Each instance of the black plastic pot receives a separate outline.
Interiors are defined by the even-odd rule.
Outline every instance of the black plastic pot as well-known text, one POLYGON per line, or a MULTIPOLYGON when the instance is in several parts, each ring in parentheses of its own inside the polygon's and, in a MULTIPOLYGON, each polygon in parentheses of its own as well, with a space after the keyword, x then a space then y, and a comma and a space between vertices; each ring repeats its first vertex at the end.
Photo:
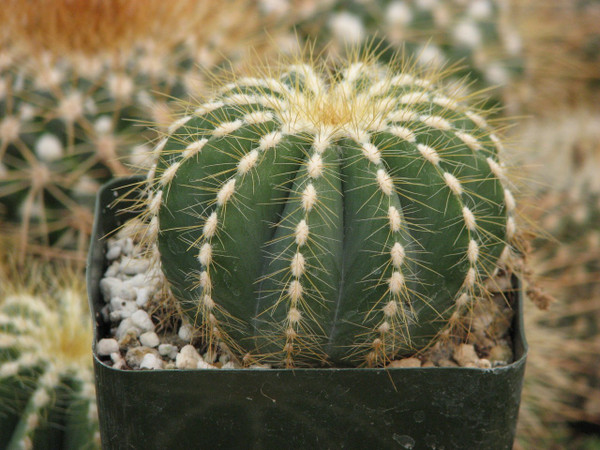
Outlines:
MULTIPOLYGON (((449 368, 246 370, 187 370, 127 371, 113 369, 94 357, 101 435, 104 448, 184 449, 197 448, 312 448, 321 449, 353 448, 510 449, 513 443, 527 352, 527 346, 523 332, 521 293, 518 289, 518 313, 512 327, 516 361, 508 366, 491 369, 449 368)), ((132 213, 117 214, 111 205, 116 197, 131 189, 133 179, 115 180, 103 187, 98 197, 95 226, 87 272, 89 299, 95 319, 95 340, 108 335, 108 325, 102 322, 99 312, 103 304, 98 284, 106 267, 104 237, 125 221, 132 213)))

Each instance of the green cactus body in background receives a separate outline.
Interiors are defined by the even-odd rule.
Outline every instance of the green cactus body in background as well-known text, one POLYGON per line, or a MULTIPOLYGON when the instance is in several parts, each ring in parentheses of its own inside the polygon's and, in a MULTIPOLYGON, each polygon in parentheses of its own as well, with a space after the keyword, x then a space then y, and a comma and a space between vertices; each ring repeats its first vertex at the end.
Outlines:
MULTIPOLYGON (((327 53, 344 54, 348 48, 364 47, 369 51, 380 51, 382 60, 388 60, 401 51, 407 56, 413 57, 419 65, 434 65, 440 68, 453 66, 458 68, 445 82, 455 87, 460 86, 466 94, 486 89, 486 108, 504 108, 514 112, 518 106, 514 100, 517 91, 507 84, 517 79, 521 73, 523 64, 520 38, 515 29, 509 25, 507 4, 501 0, 454 0, 446 1, 414 0, 341 0, 330 2, 325 6, 304 11, 308 19, 299 23, 298 32, 300 37, 320 36, 317 47, 325 46, 327 53)), ((302 4, 290 8, 287 14, 297 14, 305 9, 302 4)))
MULTIPOLYGON (((486 107, 517 108, 511 97, 513 93, 507 86, 508 82, 514 81, 522 71, 523 64, 520 38, 515 29, 509 26, 507 5, 501 0, 452 0, 448 1, 414 0, 337 0, 304 12, 308 19, 298 26, 300 36, 320 36, 320 42, 327 46, 327 51, 342 55, 348 48, 362 46, 379 51, 383 59, 389 59, 400 51, 416 59, 417 64, 441 67, 457 66, 461 69, 453 72, 452 80, 466 79, 470 86, 462 85, 467 92, 473 92, 488 88, 486 107)), ((307 8, 301 3, 289 9, 288 14, 297 14, 307 8)))
POLYGON ((536 200, 526 214, 538 223, 551 239, 539 239, 533 242, 534 249, 531 253, 532 265, 538 275, 544 278, 547 291, 558 300, 546 312, 526 311, 528 337, 530 352, 523 392, 521 435, 523 440, 522 447, 559 445, 563 448, 583 448, 573 437, 578 437, 573 424, 597 428, 600 423, 600 284, 600 181, 600 114, 594 109, 587 107, 547 112, 547 117, 536 117, 513 131, 513 138, 532 150, 521 155, 524 167, 529 167, 532 184, 528 186, 536 200), (548 429, 562 433, 561 441, 545 436, 548 429))
POLYGON ((328 76, 308 65, 295 65, 276 77, 245 78, 227 86, 219 97, 176 122, 155 150, 156 164, 147 177, 152 188, 148 204, 148 239, 157 239, 163 271, 192 322, 201 326, 210 348, 218 343, 246 362, 270 362, 288 367, 319 363, 375 366, 426 347, 456 316, 457 309, 468 308, 482 281, 494 272, 499 258, 515 230, 512 193, 503 185, 504 171, 498 159, 499 141, 479 115, 446 96, 430 81, 361 61, 328 76))
POLYGON ((260 32, 273 25, 252 3, 234 0, 218 5, 213 2, 181 1, 175 8, 160 1, 134 1, 110 0, 99 4, 82 0, 49 2, 24 2, 8 0, 0 15, 3 32, 0 37, 0 220, 18 230, 22 256, 27 251, 37 254, 67 256, 83 260, 92 226, 92 212, 96 189, 107 180, 146 168, 143 156, 149 154, 146 145, 157 136, 149 130, 141 131, 147 122, 165 126, 172 121, 174 112, 169 105, 170 96, 181 98, 198 95, 206 79, 204 72, 226 61, 240 64, 249 43, 257 43, 256 53, 262 53, 260 32), (78 22, 89 23, 88 27, 80 27, 78 22))
MULTIPOLYGON (((19 58, 3 73, 4 97, 1 103, 5 110, 0 131, 0 159, 2 166, 0 177, 0 202, 5 206, 4 219, 20 222, 22 245, 54 245, 72 250, 85 248, 92 218, 91 213, 95 192, 100 184, 114 176, 129 174, 135 155, 126 156, 137 145, 142 145, 151 137, 137 131, 136 124, 130 120, 144 117, 143 108, 151 108, 151 99, 144 104, 135 99, 134 82, 124 77, 112 83, 102 81, 109 78, 109 69, 101 65, 82 73, 64 60, 57 63, 24 61, 19 58), (110 84, 113 90, 103 89, 103 84, 110 84), (14 73, 15 66, 20 66, 19 72, 14 73)), ((87 63, 99 63, 99 59, 87 63)))
POLYGON ((79 276, 72 271, 50 270, 42 277, 38 267, 31 270, 31 279, 27 283, 38 283, 29 287, 15 281, 16 273, 1 277, 0 300, 0 442, 3 448, 11 449, 36 448, 94 449, 100 447, 93 374, 89 346, 92 339, 92 330, 86 303, 84 284, 72 282, 79 276))

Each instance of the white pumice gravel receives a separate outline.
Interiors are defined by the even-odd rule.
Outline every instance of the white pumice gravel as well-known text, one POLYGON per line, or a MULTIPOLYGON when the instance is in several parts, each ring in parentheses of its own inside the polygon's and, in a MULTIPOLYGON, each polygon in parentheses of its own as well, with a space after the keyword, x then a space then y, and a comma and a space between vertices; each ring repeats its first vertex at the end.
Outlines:
POLYGON ((473 345, 467 344, 461 344, 453 351, 453 357, 456 362, 462 367, 476 367, 479 358, 477 354, 473 345))
POLYGON ((144 354, 144 356, 140 365, 140 369, 149 369, 153 370, 162 369, 164 365, 163 361, 155 355, 151 353, 144 354))
POLYGON ((137 338, 141 334, 140 329, 135 326, 131 318, 129 317, 123 319, 119 324, 115 332, 115 336, 119 342, 129 333, 133 332, 137 338))
POLYGON ((144 307, 147 303, 150 297, 150 292, 148 288, 134 288, 136 293, 136 299, 135 301, 138 307, 144 307))
POLYGON ((158 349, 160 355, 164 357, 166 357, 172 360, 175 360, 177 356, 178 352, 178 350, 177 346, 170 344, 159 344, 158 349))
POLYGON ((182 348, 176 357, 175 362, 177 369, 190 369, 197 368, 200 362, 204 362, 202 358, 195 348, 189 344, 182 348))
POLYGON ((116 369, 121 369, 125 368, 126 364, 126 360, 122 357, 120 353, 116 352, 110 355, 110 356, 112 363, 112 367, 116 369))
POLYGON ((125 257, 120 263, 122 272, 126 275, 131 275, 144 274, 148 269, 151 262, 147 259, 140 258, 138 259, 129 257, 125 257))
POLYGON ((115 245, 108 250, 106 254, 106 259, 110 261, 110 260, 114 260, 118 258, 121 254, 121 249, 120 247, 115 245))
MULTIPOLYGON (((110 335, 99 340, 96 346, 97 355, 106 363, 117 369, 127 370, 222 369, 241 369, 240 364, 223 351, 208 353, 195 333, 193 328, 184 317, 174 321, 159 315, 159 311, 164 308, 165 280, 158 265, 152 267, 150 259, 139 250, 132 239, 126 236, 128 228, 124 227, 116 236, 107 240, 106 258, 109 264, 100 283, 100 290, 105 302, 101 310, 100 318, 111 325, 110 335)), ((484 308, 472 322, 473 333, 467 344, 459 341, 438 342, 427 352, 417 358, 408 358, 391 361, 388 367, 407 367, 456 366, 486 368, 494 367, 512 362, 512 345, 505 338, 497 323, 510 324, 512 312, 484 308), (488 332, 490 327, 494 328, 494 339, 488 332)), ((270 365, 254 364, 249 369, 260 370, 271 369, 270 365)), ((505 276, 495 282, 504 282, 501 286, 509 286, 510 280, 505 276)), ((505 299, 499 295, 498 305, 505 306, 505 299)))
POLYGON ((141 335, 139 338, 140 343, 144 346, 145 346, 153 348, 157 347, 160 343, 160 341, 158 335, 154 332, 152 330, 141 335))
POLYGON ((111 322, 118 322, 123 320, 123 319, 131 317, 132 314, 138 311, 138 307, 136 303, 132 301, 123 300, 115 296, 111 301, 111 310, 109 314, 109 318, 111 322))
POLYGON ((131 320, 133 325, 137 327, 144 332, 150 331, 154 331, 155 326, 151 319, 149 315, 146 311, 139 309, 132 314, 131 315, 131 320))
POLYGON ((119 351, 119 345, 117 340, 110 338, 106 338, 98 341, 96 348, 98 354, 102 356, 108 356, 119 351))
POLYGON ((199 369, 216 369, 217 367, 202 360, 201 360, 199 361, 198 362, 196 368, 199 369))
POLYGON ((148 354, 153 354, 154 358, 160 359, 160 357, 155 349, 143 346, 135 347, 129 349, 125 355, 125 359, 128 365, 132 368, 141 368, 142 363, 148 354))
POLYGON ((193 335, 193 332, 191 326, 186 324, 183 324, 180 328, 178 334, 179 338, 184 341, 190 341, 193 335))

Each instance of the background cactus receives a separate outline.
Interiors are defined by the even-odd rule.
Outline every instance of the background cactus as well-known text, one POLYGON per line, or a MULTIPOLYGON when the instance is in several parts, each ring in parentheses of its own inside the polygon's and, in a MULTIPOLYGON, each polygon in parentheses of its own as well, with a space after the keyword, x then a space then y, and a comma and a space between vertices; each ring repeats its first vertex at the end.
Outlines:
POLYGON ((145 163, 139 156, 148 152, 142 149, 156 135, 142 131, 142 124, 149 122, 163 124, 170 123, 172 112, 167 105, 170 95, 181 97, 201 93, 205 77, 198 67, 207 70, 221 64, 229 57, 231 63, 242 60, 247 43, 257 42, 257 53, 261 52, 260 34, 271 22, 250 3, 233 0, 218 5, 213 2, 183 1, 171 6, 159 1, 45 1, 22 2, 9 0, 0 14, 2 49, 0 57, 0 207, 7 228, 10 222, 20 232, 21 254, 26 250, 53 254, 47 248, 49 244, 61 250, 60 255, 81 258, 88 243, 92 220, 91 213, 96 188, 109 178, 128 174, 145 163))
POLYGON ((523 39, 524 71, 521 96, 522 110, 536 116, 545 116, 549 112, 557 113, 562 109, 576 109, 587 106, 593 110, 600 99, 599 81, 600 61, 598 50, 598 23, 600 19, 600 4, 596 1, 583 0, 579 1, 559 0, 550 3, 543 0, 523 0, 512 4, 512 19, 523 39))
POLYGON ((600 208, 600 186, 597 175, 600 169, 600 116, 597 111, 587 108, 549 112, 548 117, 536 119, 514 131, 516 139, 532 151, 521 155, 529 169, 532 183, 529 187, 536 200, 527 213, 548 236, 535 242, 532 267, 543 279, 547 289, 558 301, 544 314, 526 310, 530 355, 523 392, 523 409, 521 431, 523 448, 528 448, 532 442, 552 444, 558 442, 569 448, 582 448, 575 438, 578 429, 597 429, 600 424, 600 368, 598 361, 600 338, 600 208), (544 436, 548 429, 562 432, 551 439, 544 436))
POLYGON ((533 116, 512 130, 509 140, 528 151, 519 153, 530 190, 526 195, 532 199, 527 213, 549 239, 537 239, 531 257, 531 267, 541 276, 547 289, 557 300, 544 315, 526 310, 527 333, 530 350, 524 385, 517 442, 522 447, 597 448, 600 429, 600 368, 598 364, 600 309, 600 246, 598 227, 600 215, 598 172, 600 168, 600 114, 598 108, 598 77, 600 65, 594 49, 600 16, 599 3, 593 0, 546 2, 542 0, 524 0, 513 3, 515 22, 523 39, 525 73, 523 80, 522 110, 533 116))
POLYGON ((329 52, 342 55, 347 49, 361 45, 368 48, 375 48, 382 53, 382 58, 389 58, 401 50, 421 64, 440 67, 456 66, 461 69, 453 71, 452 81, 463 79, 468 83, 460 83, 463 89, 472 92, 486 89, 487 108, 501 106, 513 112, 517 107, 517 92, 514 82, 522 71, 523 62, 522 58, 521 39, 509 20, 510 8, 508 2, 500 0, 451 0, 447 1, 409 0, 339 0, 324 3, 308 8, 303 1, 291 6, 288 14, 303 15, 307 18, 299 26, 299 36, 314 36, 318 34, 329 52))
POLYGON ((84 449, 100 448, 99 440, 95 394, 90 347, 92 332, 86 300, 84 283, 74 271, 66 268, 43 267, 29 260, 30 270, 26 276, 20 276, 17 270, 4 266, 0 276, 0 438, 3 448, 61 448, 84 449))
POLYGON ((315 362, 374 366, 387 362, 390 358, 422 349, 480 293, 481 282, 495 271, 500 256, 511 252, 507 244, 515 235, 514 201, 499 159, 500 142, 478 113, 445 96, 430 79, 397 72, 367 60, 346 65, 333 74, 307 65, 296 65, 264 78, 243 78, 225 87, 220 96, 175 122, 155 150, 156 163, 147 177, 152 188, 148 204, 148 240, 157 239, 164 274, 190 318, 201 327, 210 348, 219 343, 248 362, 266 361, 290 367, 315 362))
POLYGON ((530 346, 524 383, 515 445, 515 449, 543 448, 597 448, 592 445, 597 439, 575 430, 594 429, 590 425, 594 422, 592 405, 597 404, 600 397, 600 389, 589 382, 600 351, 600 342, 597 338, 584 341, 574 334, 571 327, 558 324, 563 316, 571 323, 574 314, 584 309, 586 301, 581 300, 568 304, 560 297, 560 301, 552 305, 550 311, 541 311, 528 302, 525 315, 528 342, 530 346), (588 447, 584 444, 589 441, 588 447))

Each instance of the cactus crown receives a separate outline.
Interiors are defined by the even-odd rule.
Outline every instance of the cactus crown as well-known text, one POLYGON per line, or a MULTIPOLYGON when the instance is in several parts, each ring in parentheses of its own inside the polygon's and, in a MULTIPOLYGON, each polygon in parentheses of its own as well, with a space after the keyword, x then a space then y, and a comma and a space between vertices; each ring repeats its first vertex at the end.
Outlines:
POLYGON ((305 64, 289 66, 276 75, 240 79, 225 86, 213 102, 203 104, 171 126, 169 133, 155 148, 156 163, 148 175, 149 185, 147 239, 157 240, 163 270, 173 291, 194 323, 200 326, 210 348, 218 345, 248 362, 265 361, 290 367, 316 362, 373 366, 424 347, 471 303, 482 280, 492 273, 514 230, 512 193, 503 186, 504 172, 498 157, 500 143, 480 115, 441 93, 432 80, 363 60, 332 71, 305 64))

